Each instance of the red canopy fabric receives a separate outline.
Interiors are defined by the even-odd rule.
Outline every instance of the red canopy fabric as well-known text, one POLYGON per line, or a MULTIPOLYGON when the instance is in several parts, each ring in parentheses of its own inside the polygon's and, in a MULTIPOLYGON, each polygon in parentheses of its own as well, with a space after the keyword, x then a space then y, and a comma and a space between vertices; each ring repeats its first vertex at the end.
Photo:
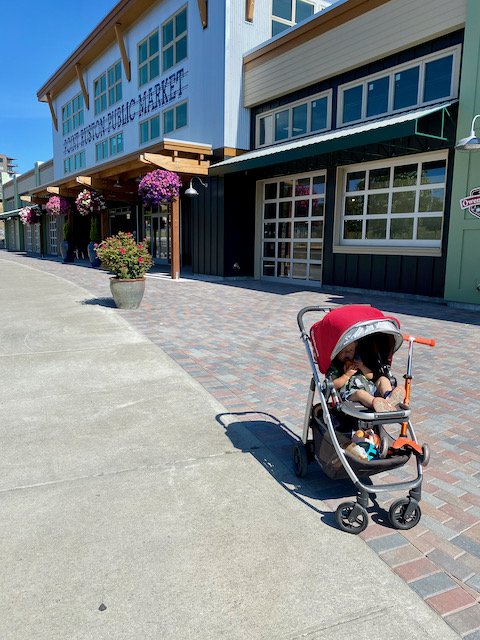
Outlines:
POLYGON ((310 330, 310 336, 320 371, 325 374, 331 363, 331 357, 333 350, 344 333, 351 327, 356 324, 371 320, 382 320, 380 319, 393 320, 399 328, 400 324, 397 319, 391 316, 385 316, 379 309, 365 305, 346 305, 329 311, 323 319, 315 323, 310 330))

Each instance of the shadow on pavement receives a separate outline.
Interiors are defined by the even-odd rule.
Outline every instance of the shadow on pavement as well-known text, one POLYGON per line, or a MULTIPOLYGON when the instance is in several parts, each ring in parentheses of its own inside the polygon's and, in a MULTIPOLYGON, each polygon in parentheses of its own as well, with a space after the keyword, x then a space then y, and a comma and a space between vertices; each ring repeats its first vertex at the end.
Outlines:
MULTIPOLYGON (((355 501, 356 493, 353 484, 348 480, 333 480, 327 477, 316 462, 310 463, 307 477, 298 478, 293 471, 292 450, 294 444, 299 438, 284 424, 271 414, 259 412, 233 412, 216 415, 216 420, 224 429, 226 434, 236 449, 252 455, 273 478, 291 495, 321 516, 322 522, 331 527, 338 528, 333 510, 321 510, 308 500, 324 500, 355 501)), ((387 509, 379 504, 375 494, 370 494, 370 503, 367 510, 372 521, 391 530, 387 509)), ((362 480, 365 484, 373 484, 369 477, 362 480)))
POLYGON ((89 299, 81 300, 81 304, 86 305, 94 305, 113 308, 116 308, 116 305, 112 298, 93 298, 89 299))

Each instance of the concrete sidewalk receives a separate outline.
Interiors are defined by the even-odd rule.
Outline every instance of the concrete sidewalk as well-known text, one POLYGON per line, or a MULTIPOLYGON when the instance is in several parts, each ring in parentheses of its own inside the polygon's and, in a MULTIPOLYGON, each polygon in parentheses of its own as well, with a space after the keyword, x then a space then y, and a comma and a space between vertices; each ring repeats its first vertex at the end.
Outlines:
POLYGON ((297 480, 241 422, 229 423, 224 408, 157 346, 131 328, 113 307, 84 303, 88 292, 70 282, 0 257, 0 360, 2 424, 1 524, 0 639, 5 640, 92 640, 277 639, 342 640, 346 637, 374 640, 460 638, 360 539, 324 525, 320 515, 328 510, 314 496, 306 503, 290 494, 297 480))

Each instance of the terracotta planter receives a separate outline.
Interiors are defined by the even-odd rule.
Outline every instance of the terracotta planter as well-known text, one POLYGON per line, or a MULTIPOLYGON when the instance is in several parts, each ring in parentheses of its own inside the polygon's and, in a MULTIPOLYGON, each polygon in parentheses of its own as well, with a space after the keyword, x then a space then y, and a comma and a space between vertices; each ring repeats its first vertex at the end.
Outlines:
POLYGON ((143 297, 145 288, 145 278, 131 279, 124 279, 110 278, 110 287, 113 298, 117 307, 123 309, 135 309, 139 307, 143 297))

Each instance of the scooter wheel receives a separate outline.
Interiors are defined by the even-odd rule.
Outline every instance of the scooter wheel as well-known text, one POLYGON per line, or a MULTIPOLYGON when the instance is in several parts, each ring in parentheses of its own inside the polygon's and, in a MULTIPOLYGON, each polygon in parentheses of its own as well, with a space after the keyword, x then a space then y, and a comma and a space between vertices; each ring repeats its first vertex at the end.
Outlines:
POLYGON ((297 477, 303 477, 307 474, 308 466, 308 457, 306 449, 302 442, 296 442, 293 447, 293 459, 294 471, 297 477))
POLYGON ((368 524, 368 515, 366 509, 357 503, 353 502, 346 502, 339 505, 335 513, 335 519, 340 529, 348 533, 354 534, 358 534, 365 530, 368 524), (353 514, 354 509, 356 509, 356 515, 353 514))
POLYGON ((430 458, 430 450, 429 446, 426 443, 422 445, 422 464, 424 468, 428 465, 430 458))
POLYGON ((421 510, 418 504, 414 507, 413 511, 407 515, 406 514, 407 509, 410 504, 410 498, 402 498, 391 504, 389 511, 389 518, 390 522, 394 528, 402 530, 407 530, 416 526, 421 518, 421 510))

